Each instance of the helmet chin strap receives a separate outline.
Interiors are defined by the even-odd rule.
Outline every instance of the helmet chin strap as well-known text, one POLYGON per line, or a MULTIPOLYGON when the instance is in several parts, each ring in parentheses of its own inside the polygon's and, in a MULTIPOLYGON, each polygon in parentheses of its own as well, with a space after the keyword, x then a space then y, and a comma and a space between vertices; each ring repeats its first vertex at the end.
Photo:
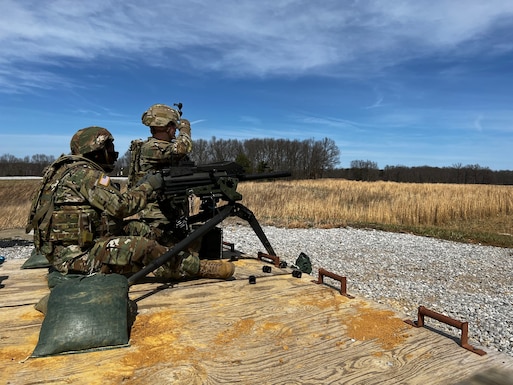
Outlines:
POLYGON ((98 150, 92 153, 84 154, 86 158, 90 159, 100 166, 107 174, 113 171, 119 154, 118 152, 108 152, 106 148, 102 150, 98 150))
POLYGON ((116 165, 113 164, 102 164, 100 165, 105 172, 108 173, 112 172, 114 170, 114 166, 116 165))
POLYGON ((114 170, 115 164, 118 158, 119 153, 114 151, 115 152, 110 152, 105 149, 104 148, 103 155, 104 159, 104 163, 102 164, 101 165, 103 169, 107 172, 111 172, 114 170))

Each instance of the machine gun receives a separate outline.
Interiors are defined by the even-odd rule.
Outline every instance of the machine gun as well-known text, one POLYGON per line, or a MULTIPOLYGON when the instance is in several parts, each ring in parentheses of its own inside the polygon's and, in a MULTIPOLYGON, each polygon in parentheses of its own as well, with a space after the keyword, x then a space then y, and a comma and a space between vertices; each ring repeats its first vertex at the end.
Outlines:
POLYGON ((190 197, 194 196, 199 198, 201 202, 200 209, 200 216, 189 217, 188 223, 192 224, 205 219, 215 211, 220 200, 228 202, 234 202, 242 200, 242 195, 237 191, 238 181, 248 181, 281 178, 291 176, 290 172, 285 171, 254 174, 246 174, 242 166, 234 162, 220 162, 197 166, 192 162, 183 162, 179 165, 161 170, 165 186, 162 194, 161 207, 163 212, 174 213, 173 209, 182 205, 190 197))
POLYGON ((239 181, 261 180, 282 178, 291 176, 291 172, 283 171, 254 174, 246 174, 242 166, 234 162, 221 162, 195 166, 194 162, 185 161, 174 167, 166 168, 161 170, 164 181, 164 187, 159 204, 164 214, 169 213, 169 219, 175 222, 177 228, 182 228, 186 236, 170 250, 130 277, 129 284, 133 284, 187 248, 191 244, 205 235, 225 219, 230 216, 237 216, 248 222, 262 243, 269 255, 277 256, 270 243, 253 213, 246 207, 238 202, 242 200, 242 196, 237 190, 239 181), (190 216, 184 207, 188 205, 189 198, 196 196, 201 202, 198 214, 190 216), (202 223, 190 233, 191 225, 202 223), (179 218, 176 218, 177 213, 186 214, 179 218), (220 204, 221 200, 225 204, 220 204))

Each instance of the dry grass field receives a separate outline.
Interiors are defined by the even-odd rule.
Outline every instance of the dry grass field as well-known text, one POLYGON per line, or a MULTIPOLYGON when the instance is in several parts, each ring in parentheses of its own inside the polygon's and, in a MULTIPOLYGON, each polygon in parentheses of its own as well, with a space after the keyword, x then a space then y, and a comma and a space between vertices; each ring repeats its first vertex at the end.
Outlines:
MULTIPOLYGON (((252 210, 262 224, 283 227, 311 227, 324 228, 349 226, 374 228, 389 231, 400 231, 464 242, 473 242, 513 248, 513 186, 436 184, 416 184, 385 182, 363 182, 334 179, 261 182, 247 182, 239 184, 239 190, 245 199, 241 202, 252 210)), ((38 180, 14 181, 0 180, 0 229, 24 228, 32 195, 37 188, 38 180)))
POLYGON ((20 228, 25 228, 28 215, 30 208, 31 198, 37 189, 39 182, 38 180, 0 180, 0 230, 20 228))

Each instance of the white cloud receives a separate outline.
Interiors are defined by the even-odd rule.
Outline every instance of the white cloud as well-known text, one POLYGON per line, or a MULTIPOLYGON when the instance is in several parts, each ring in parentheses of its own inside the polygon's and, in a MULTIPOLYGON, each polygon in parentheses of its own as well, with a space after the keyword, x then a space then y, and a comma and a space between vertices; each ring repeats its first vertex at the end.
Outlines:
POLYGON ((15 90, 15 82, 28 77, 31 68, 14 70, 35 64, 46 64, 48 74, 41 70, 39 86, 57 83, 58 70, 52 70, 67 60, 84 62, 108 58, 137 62, 142 60, 150 64, 188 70, 218 71, 234 76, 270 76, 278 74, 297 75, 312 73, 331 75, 350 75, 356 72, 374 70, 416 57, 450 50, 453 55, 466 42, 474 42, 462 48, 482 50, 482 54, 513 49, 507 37, 497 38, 494 44, 481 47, 475 45, 500 20, 504 21, 513 14, 513 2, 468 0, 464 3, 448 1, 365 1, 341 2, 334 0, 320 3, 297 0, 227 1, 161 2, 132 0, 120 1, 93 0, 71 4, 66 0, 30 1, 3 0, 0 6, 0 43, 3 47, 0 62, 0 82, 5 90, 15 90))

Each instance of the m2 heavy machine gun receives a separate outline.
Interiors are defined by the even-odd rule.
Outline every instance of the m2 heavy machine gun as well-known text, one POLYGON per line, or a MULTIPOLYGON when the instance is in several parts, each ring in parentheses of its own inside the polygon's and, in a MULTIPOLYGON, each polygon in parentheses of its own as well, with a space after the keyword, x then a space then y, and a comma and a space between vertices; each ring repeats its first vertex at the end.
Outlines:
POLYGON ((270 243, 253 213, 246 207, 239 202, 243 197, 237 190, 239 181, 265 180, 289 177, 291 173, 286 171, 252 174, 246 174, 242 166, 234 162, 221 162, 202 165, 196 165, 192 162, 182 162, 179 166, 161 169, 164 182, 164 189, 159 203, 164 213, 178 213, 180 207, 187 205, 190 197, 197 197, 200 201, 199 213, 179 218, 168 218, 175 222, 175 228, 181 228, 185 236, 167 252, 130 277, 129 284, 133 284, 174 257, 194 242, 200 239, 215 228, 220 223, 229 216, 236 216, 248 222, 262 243, 269 255, 277 256, 270 243))

